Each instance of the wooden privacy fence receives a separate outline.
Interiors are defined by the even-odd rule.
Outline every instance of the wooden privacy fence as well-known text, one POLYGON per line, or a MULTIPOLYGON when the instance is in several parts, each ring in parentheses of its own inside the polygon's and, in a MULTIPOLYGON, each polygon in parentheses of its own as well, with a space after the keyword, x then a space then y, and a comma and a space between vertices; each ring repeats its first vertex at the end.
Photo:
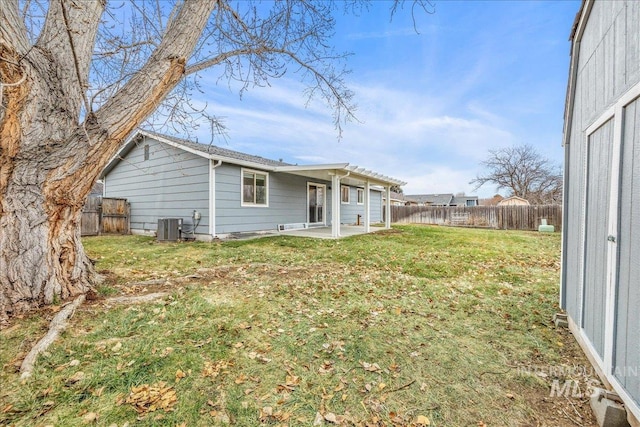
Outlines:
POLYGON ((538 230, 542 219, 546 219, 548 224, 554 226, 556 231, 560 231, 562 223, 562 207, 557 205, 546 205, 542 206, 492 206, 458 207, 408 206, 391 206, 391 222, 396 223, 411 223, 474 227, 519 230, 538 230))
POLYGON ((97 235, 106 233, 113 234, 130 234, 130 206, 126 199, 106 198, 91 196, 87 201, 83 210, 81 222, 81 235, 86 236, 97 235))

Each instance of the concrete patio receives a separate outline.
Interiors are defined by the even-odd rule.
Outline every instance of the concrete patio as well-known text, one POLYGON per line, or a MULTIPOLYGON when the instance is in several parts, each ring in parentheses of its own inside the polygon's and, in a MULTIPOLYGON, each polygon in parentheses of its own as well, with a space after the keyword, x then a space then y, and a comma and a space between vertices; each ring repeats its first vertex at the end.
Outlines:
MULTIPOLYGON (((332 230, 331 226, 325 226, 321 227, 312 227, 304 229, 292 230, 287 230, 275 233, 277 235, 282 235, 328 239, 332 239, 332 230)), ((364 226, 348 225, 340 225, 340 238, 363 234, 367 234, 364 226)), ((370 228, 370 232, 384 230, 385 228, 381 226, 380 227, 372 226, 370 228)))
MULTIPOLYGON (((307 237, 325 239, 334 239, 331 226, 321 226, 319 227, 312 227, 304 229, 299 229, 279 231, 252 233, 239 233, 228 236, 221 240, 243 240, 268 237, 283 235, 288 236, 307 237)), ((340 225, 340 238, 363 234, 367 234, 364 226, 348 225, 340 225)), ((378 231, 385 230, 385 226, 371 226, 369 232, 372 233, 378 231)))

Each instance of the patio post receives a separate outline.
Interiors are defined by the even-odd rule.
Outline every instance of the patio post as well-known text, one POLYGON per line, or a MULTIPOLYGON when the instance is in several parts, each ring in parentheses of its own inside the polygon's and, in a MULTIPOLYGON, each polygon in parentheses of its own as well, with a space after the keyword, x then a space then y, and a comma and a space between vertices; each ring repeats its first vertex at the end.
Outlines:
POLYGON ((391 198, 391 187, 392 186, 388 185, 385 187, 386 193, 386 197, 385 214, 386 212, 385 219, 385 228, 390 230, 391 226, 391 202, 390 204, 391 198))
POLYGON ((364 232, 369 234, 370 230, 370 183, 368 179, 365 181, 364 190, 364 232))
POLYGON ((340 177, 338 173, 334 173, 331 178, 332 182, 332 238, 340 238, 340 208, 341 198, 340 177))

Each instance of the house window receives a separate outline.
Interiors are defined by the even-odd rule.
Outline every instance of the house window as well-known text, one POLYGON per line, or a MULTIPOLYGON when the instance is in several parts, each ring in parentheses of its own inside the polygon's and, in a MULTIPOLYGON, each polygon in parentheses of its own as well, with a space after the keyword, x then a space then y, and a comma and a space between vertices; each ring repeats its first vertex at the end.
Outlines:
POLYGON ((349 204, 350 202, 350 187, 348 186, 343 185, 342 187, 341 185, 341 203, 345 204, 349 204))
POLYGON ((466 202, 466 206, 471 207, 476 205, 476 204, 475 200, 467 200, 466 202))
POLYGON ((362 205, 360 204, 364 204, 364 189, 358 188, 357 191, 357 204, 362 205))
POLYGON ((144 161, 149 160, 149 145, 147 144, 145 145, 144 146, 144 161))
POLYGON ((242 206, 268 206, 268 173, 244 169, 242 171, 242 206))

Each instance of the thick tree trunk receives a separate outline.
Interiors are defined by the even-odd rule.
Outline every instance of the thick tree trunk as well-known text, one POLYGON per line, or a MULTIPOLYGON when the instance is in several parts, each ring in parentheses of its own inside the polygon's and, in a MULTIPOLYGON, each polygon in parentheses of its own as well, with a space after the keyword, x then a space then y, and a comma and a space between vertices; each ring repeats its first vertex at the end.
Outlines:
POLYGON ((85 254, 80 241, 79 226, 83 202, 90 189, 98 171, 85 170, 74 178, 73 188, 59 184, 62 176, 71 172, 69 165, 76 165, 87 153, 87 143, 70 146, 67 142, 73 140, 77 108, 68 108, 71 101, 59 83, 59 70, 52 70, 47 54, 33 54, 30 65, 17 66, 17 53, 0 44, 0 56, 11 60, 0 65, 0 76, 3 82, 22 81, 21 85, 3 87, 3 114, 0 118, 1 151, 0 156, 0 325, 7 321, 8 316, 86 292, 96 280, 93 265, 85 254))
POLYGON ((43 190, 41 183, 29 183, 29 172, 26 166, 17 166, 14 176, 24 171, 20 177, 23 182, 12 181, 5 192, 3 199, 3 212, 0 221, 0 270, 4 273, 0 274, 0 322, 10 313, 18 313, 43 304, 47 304, 86 292, 94 282, 95 276, 93 266, 84 252, 80 239, 79 225, 82 206, 61 205, 43 190))
POLYGON ((105 3, 101 1, 77 1, 63 0, 50 2, 45 24, 36 45, 30 46, 21 19, 17 0, 12 0, 0 7, 0 82, 2 86, 0 105, 0 327, 11 315, 86 292, 96 281, 95 269, 84 252, 80 239, 80 223, 82 207, 98 174, 118 150, 129 133, 137 127, 184 76, 185 65, 217 2, 213 0, 194 0, 179 4, 158 46, 145 64, 98 111, 81 111, 82 105, 89 107, 84 99, 95 36, 105 3))

